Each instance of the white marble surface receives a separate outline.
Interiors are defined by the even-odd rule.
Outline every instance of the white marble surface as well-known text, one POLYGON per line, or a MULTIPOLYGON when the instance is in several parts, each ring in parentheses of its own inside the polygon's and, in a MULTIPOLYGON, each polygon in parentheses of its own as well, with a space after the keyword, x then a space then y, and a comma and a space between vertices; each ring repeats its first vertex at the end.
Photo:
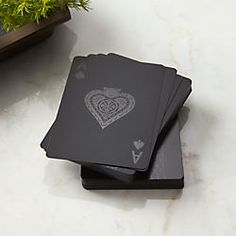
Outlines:
POLYGON ((0 214, 0 236, 35 236, 100 235, 104 236, 139 235, 167 236, 212 235, 236 235, 236 153, 235 149, 236 135, 236 85, 235 74, 236 52, 236 0, 201 0, 197 1, 181 0, 177 1, 165 0, 123 0, 119 1, 93 0, 92 4, 93 10, 89 13, 73 13, 73 20, 57 29, 54 35, 46 42, 6 62, 0 64, 0 214), (183 191, 86 191, 81 187, 78 166, 68 162, 48 160, 38 145, 54 119, 65 83, 71 61, 75 55, 84 55, 100 52, 115 52, 141 60, 160 63, 177 68, 180 73, 193 79, 193 92, 181 116, 182 123, 188 118, 182 130, 185 176, 185 187, 183 191))

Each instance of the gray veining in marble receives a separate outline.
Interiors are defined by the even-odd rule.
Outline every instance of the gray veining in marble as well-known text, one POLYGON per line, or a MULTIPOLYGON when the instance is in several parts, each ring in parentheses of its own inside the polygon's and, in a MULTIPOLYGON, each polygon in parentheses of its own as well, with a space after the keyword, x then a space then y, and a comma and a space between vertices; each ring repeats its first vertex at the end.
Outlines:
POLYGON ((0 217, 0 236, 30 235, 39 236, 89 235, 118 236, 122 235, 179 236, 209 236, 236 235, 236 191, 234 187, 236 182, 236 153, 235 149, 236 129, 235 90, 236 86, 235 73, 236 49, 236 4, 234 0, 218 1, 208 0, 190 1, 152 0, 144 1, 136 0, 123 1, 93 0, 91 13, 73 12, 72 20, 57 29, 52 37, 43 43, 5 62, 0 62, 0 217), (159 63, 177 68, 180 73, 193 79, 193 93, 180 114, 185 176, 185 187, 183 191, 86 191, 81 186, 78 166, 70 162, 49 160, 45 158, 44 152, 38 145, 55 117, 73 56, 104 52, 113 52, 121 54, 140 60, 159 63))

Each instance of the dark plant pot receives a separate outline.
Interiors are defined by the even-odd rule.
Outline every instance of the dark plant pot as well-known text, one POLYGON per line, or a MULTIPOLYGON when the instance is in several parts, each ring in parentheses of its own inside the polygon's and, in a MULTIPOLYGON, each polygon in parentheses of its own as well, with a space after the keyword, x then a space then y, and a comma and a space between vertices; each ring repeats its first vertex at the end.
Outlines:
POLYGON ((6 59, 6 58, 15 54, 16 53, 26 49, 27 48, 47 38, 53 33, 55 26, 56 26, 65 22, 71 19, 71 17, 70 12, 68 8, 66 8, 61 11, 57 13, 56 13, 47 19, 42 21, 39 25, 34 22, 30 23, 14 31, 8 32, 8 33, 1 31, 0 32, 0 60, 6 59))

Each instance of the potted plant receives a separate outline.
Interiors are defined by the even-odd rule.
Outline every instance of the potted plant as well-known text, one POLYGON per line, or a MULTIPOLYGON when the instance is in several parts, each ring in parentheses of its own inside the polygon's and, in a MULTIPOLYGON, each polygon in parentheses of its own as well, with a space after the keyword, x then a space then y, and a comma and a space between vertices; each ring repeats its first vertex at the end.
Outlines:
POLYGON ((88 11, 89 0, 0 0, 0 60, 5 58, 23 49, 43 40, 51 35, 56 25, 63 23, 71 19, 69 8, 74 8, 78 10, 82 9, 88 11))

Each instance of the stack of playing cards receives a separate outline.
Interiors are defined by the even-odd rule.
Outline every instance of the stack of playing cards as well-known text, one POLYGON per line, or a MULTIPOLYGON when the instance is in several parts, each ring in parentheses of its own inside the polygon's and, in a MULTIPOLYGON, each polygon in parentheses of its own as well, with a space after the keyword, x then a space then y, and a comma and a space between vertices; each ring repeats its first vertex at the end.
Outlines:
POLYGON ((178 112, 191 92, 191 80, 178 75, 175 69, 156 64, 143 63, 114 54, 103 55, 99 54, 86 57, 75 57, 72 66, 56 119, 40 145, 46 152, 47 157, 51 158, 68 160, 82 165, 81 171, 82 183, 86 189, 147 189, 170 188, 183 188, 184 180, 178 119, 177 118, 178 112))

